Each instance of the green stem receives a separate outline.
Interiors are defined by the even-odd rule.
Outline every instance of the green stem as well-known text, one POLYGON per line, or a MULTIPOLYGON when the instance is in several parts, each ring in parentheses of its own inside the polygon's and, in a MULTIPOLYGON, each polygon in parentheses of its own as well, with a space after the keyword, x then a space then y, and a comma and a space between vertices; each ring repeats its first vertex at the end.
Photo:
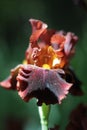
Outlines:
POLYGON ((50 105, 41 104, 43 105, 38 107, 39 111, 40 118, 41 124, 41 126, 42 130, 48 130, 48 121, 50 110, 50 105))
POLYGON ((47 121, 43 121, 43 123, 41 120, 41 129, 44 130, 48 130, 48 122, 47 121))

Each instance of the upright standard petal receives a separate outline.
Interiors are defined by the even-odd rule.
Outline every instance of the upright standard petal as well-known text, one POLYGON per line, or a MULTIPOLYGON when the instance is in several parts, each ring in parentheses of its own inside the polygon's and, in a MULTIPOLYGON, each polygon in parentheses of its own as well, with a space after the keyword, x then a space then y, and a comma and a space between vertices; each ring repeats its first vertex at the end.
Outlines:
POLYGON ((47 26, 48 25, 43 22, 39 20, 32 19, 28 20, 30 21, 32 28, 32 35, 30 37, 30 43, 35 44, 38 39, 43 32, 44 32, 47 27, 47 26))

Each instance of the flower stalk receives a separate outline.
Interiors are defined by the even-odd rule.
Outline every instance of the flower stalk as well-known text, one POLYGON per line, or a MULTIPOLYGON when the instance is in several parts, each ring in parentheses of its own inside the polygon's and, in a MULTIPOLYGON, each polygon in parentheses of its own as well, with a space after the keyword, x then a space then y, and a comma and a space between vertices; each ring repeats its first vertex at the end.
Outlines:
POLYGON ((40 106, 38 107, 40 119, 41 125, 41 130, 48 130, 48 122, 50 110, 50 105, 47 105, 43 103, 42 106, 40 106))

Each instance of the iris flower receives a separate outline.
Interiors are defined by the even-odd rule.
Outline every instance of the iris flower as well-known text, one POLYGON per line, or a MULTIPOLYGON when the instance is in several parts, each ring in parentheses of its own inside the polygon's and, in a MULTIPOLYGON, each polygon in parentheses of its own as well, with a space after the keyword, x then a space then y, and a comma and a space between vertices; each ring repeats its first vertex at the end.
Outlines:
POLYGON ((72 88, 74 84, 73 80, 69 80, 69 78, 74 78, 73 74, 69 66, 70 60, 73 55, 75 52, 75 47, 74 47, 78 39, 78 37, 73 33, 69 32, 67 33, 63 31, 59 31, 53 30, 46 28, 48 27, 47 24, 39 20, 32 19, 28 20, 30 21, 32 28, 32 33, 29 40, 29 45, 27 49, 25 54, 25 58, 24 63, 19 65, 13 69, 12 68, 11 73, 9 77, 5 80, 1 82, 0 81, 0 85, 4 87, 5 88, 10 89, 17 90, 20 97, 26 102, 33 98, 37 98, 37 105, 42 105, 42 103, 49 104, 61 103, 61 100, 65 98, 69 91, 72 85, 72 88))

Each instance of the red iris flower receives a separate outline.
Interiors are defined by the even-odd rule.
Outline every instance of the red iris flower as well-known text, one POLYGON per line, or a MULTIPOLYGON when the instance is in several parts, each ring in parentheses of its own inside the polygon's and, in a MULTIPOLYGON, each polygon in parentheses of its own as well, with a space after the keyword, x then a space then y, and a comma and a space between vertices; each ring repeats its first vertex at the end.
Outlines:
MULTIPOLYGON (((28 50, 27 48, 26 52, 25 59, 26 64, 22 64, 11 70, 11 75, 5 80, 0 83, 0 85, 8 89, 14 89, 18 91, 18 93, 23 100, 28 101, 32 98, 35 97, 38 99, 37 103, 38 105, 42 105, 43 102, 47 104, 51 104, 60 103, 63 98, 65 98, 68 93, 68 91, 73 84, 72 80, 67 80, 67 77, 70 77, 69 73, 67 73, 67 69, 72 75, 71 70, 69 70, 69 65, 70 59, 73 55, 75 51, 75 48, 74 48, 76 41, 77 43, 78 37, 74 35, 76 34, 70 32, 66 33, 63 31, 59 31, 51 30, 47 29, 47 24, 46 24, 39 20, 31 19, 30 18, 30 22, 32 26, 32 33, 30 37, 28 50)), ((70 76, 74 78, 76 76, 70 76)))

